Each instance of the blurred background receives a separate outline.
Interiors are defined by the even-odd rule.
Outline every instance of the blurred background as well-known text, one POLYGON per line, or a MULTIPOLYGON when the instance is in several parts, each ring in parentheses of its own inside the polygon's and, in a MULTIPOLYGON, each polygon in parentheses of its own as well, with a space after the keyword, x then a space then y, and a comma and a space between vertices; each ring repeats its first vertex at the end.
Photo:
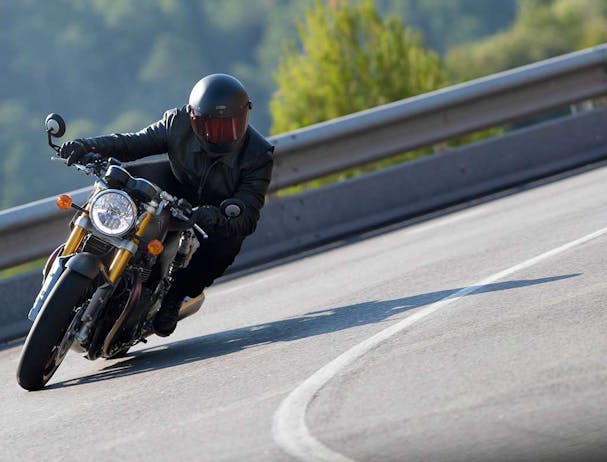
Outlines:
POLYGON ((0 2, 0 60, 2 64, 0 92, 0 209, 4 209, 90 184, 90 179, 51 161, 42 122, 49 112, 62 113, 70 129, 65 139, 138 130, 162 117, 164 110, 186 104, 192 85, 205 74, 220 72, 233 74, 245 84, 253 101, 252 124, 264 134, 279 133, 373 106, 586 47, 607 41, 607 0, 378 0, 374 1, 266 0, 58 0, 49 2, 24 0, 0 2))

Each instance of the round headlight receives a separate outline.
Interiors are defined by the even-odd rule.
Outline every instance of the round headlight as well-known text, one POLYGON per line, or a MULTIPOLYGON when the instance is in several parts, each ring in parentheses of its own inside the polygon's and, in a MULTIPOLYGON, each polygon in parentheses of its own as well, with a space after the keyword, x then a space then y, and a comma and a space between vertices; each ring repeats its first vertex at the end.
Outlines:
POLYGON ((122 235, 129 231, 135 223, 137 215, 137 210, 133 201, 126 192, 118 190, 106 190, 97 194, 91 201, 89 215, 92 222, 96 229, 102 233, 109 236, 117 236, 122 235))

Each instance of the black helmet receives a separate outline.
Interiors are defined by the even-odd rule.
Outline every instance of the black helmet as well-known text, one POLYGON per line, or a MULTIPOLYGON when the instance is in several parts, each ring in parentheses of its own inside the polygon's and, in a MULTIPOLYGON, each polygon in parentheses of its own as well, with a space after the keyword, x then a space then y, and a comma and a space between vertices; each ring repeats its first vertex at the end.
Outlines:
POLYGON ((224 154, 232 152, 239 146, 248 126, 248 114, 252 106, 247 93, 242 84, 234 77, 224 74, 213 74, 205 77, 197 82, 191 92, 187 108, 190 118, 193 131, 200 140, 207 152, 214 154, 224 154))

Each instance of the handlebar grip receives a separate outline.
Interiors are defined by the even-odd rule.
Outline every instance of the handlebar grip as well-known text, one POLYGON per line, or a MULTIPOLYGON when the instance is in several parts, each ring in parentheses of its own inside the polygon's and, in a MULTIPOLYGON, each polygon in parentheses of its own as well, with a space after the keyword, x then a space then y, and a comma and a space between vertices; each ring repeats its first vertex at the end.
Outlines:
POLYGON ((101 158, 102 157, 98 154, 91 152, 87 153, 85 153, 77 163, 79 163, 83 165, 94 162, 101 158))

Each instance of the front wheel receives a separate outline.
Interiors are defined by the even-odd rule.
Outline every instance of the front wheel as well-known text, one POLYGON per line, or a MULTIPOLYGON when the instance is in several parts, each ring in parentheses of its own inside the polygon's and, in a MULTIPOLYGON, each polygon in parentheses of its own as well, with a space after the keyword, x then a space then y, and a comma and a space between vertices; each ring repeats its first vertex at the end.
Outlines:
POLYGON ((28 390, 39 390, 48 382, 63 360, 73 340, 73 323, 77 309, 82 303, 89 290, 91 280, 80 274, 66 269, 57 282, 37 317, 28 335, 23 348, 17 371, 17 379, 20 386, 28 390))

